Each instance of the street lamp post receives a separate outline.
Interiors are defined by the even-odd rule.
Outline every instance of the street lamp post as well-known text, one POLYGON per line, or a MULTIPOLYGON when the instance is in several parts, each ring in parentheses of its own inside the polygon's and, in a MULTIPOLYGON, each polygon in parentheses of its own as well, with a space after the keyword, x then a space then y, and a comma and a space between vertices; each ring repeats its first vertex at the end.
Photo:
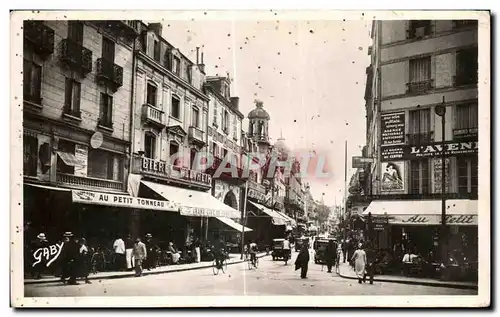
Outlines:
POLYGON ((447 257, 446 236, 446 204, 445 189, 446 185, 445 170, 445 120, 446 109, 445 102, 445 97, 443 96, 442 104, 435 106, 435 113, 441 117, 441 126, 442 130, 441 137, 441 146, 442 144, 441 154, 441 214, 440 243, 441 259, 444 263, 447 257))

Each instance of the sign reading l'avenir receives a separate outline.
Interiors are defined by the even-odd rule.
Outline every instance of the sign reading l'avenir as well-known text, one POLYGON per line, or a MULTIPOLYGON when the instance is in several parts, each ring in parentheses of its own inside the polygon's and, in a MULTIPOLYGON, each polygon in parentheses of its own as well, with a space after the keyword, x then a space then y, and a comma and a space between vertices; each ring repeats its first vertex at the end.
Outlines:
POLYGON ((382 149, 382 161, 388 161, 411 160, 425 158, 440 157, 444 149, 444 151, 446 156, 452 156, 464 154, 474 154, 478 153, 478 142, 476 141, 461 142, 453 141, 447 141, 444 146, 440 143, 425 144, 416 146, 414 145, 403 145, 384 147, 382 149))

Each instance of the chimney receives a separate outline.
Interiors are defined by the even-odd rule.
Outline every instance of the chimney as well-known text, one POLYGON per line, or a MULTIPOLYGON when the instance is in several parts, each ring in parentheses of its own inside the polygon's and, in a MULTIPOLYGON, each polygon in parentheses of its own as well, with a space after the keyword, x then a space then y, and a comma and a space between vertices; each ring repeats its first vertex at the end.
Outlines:
POLYGON ((232 105, 235 110, 239 110, 239 97, 231 97, 230 100, 232 105))
POLYGON ((204 55, 203 51, 202 53, 201 51, 201 64, 198 64, 198 66, 200 70, 204 75, 205 72, 204 56, 204 55))
POLYGON ((151 30, 159 36, 162 36, 162 24, 160 23, 150 23, 148 26, 149 30, 151 30))
POLYGON ((196 47, 196 63, 198 66, 199 62, 199 47, 196 47))

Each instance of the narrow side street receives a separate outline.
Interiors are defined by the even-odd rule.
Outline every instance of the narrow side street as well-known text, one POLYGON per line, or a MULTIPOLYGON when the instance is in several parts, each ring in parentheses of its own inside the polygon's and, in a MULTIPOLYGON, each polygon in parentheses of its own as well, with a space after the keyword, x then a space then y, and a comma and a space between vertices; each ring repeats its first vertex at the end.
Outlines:
POLYGON ((58 283, 53 283, 25 286, 25 296, 33 297, 62 296, 182 296, 189 294, 191 296, 227 295, 246 296, 287 295, 291 296, 298 295, 308 296, 315 295, 325 296, 338 295, 475 295, 478 291, 388 283, 359 284, 355 281, 341 278, 334 273, 330 274, 326 272, 326 268, 311 262, 307 279, 300 279, 299 271, 294 271, 294 263, 297 253, 293 253, 293 259, 285 266, 283 261, 272 261, 271 257, 260 258, 259 269, 249 270, 246 263, 228 266, 228 272, 214 275, 211 268, 133 278, 95 280, 89 285, 82 284, 74 286, 62 285, 58 283))

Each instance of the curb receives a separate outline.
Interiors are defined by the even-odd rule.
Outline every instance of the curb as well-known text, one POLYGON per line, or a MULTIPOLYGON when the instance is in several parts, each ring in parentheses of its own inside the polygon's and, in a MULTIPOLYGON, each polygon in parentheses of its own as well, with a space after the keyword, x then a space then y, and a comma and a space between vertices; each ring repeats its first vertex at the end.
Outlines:
MULTIPOLYGON (((413 285, 418 285, 436 287, 442 287, 460 289, 469 289, 478 290, 478 285, 457 284, 422 281, 414 280, 408 280, 382 279, 378 279, 374 277, 373 282, 382 282, 393 283, 413 285)), ((342 278, 355 280, 359 279, 357 277, 349 276, 339 273, 337 274, 342 278)))
MULTIPOLYGON (((212 262, 208 262, 206 265, 194 267, 188 267, 182 268, 182 267, 166 271, 143 271, 142 276, 151 275, 165 274, 185 271, 189 271, 193 270, 211 268, 212 266, 212 262)), ((127 278, 136 277, 134 272, 130 272, 129 274, 112 274, 104 276, 96 277, 98 276, 89 276, 89 280, 117 279, 122 278, 127 278)), ((61 282, 59 281, 61 280, 53 278, 54 279, 50 279, 42 280, 44 279, 37 280, 25 281, 24 284, 25 285, 44 284, 61 282)), ((243 263, 247 260, 241 260, 239 259, 233 262, 227 263, 228 266, 243 263)), ((262 254, 262 255, 256 257, 260 258, 271 255, 266 254, 262 254)))

